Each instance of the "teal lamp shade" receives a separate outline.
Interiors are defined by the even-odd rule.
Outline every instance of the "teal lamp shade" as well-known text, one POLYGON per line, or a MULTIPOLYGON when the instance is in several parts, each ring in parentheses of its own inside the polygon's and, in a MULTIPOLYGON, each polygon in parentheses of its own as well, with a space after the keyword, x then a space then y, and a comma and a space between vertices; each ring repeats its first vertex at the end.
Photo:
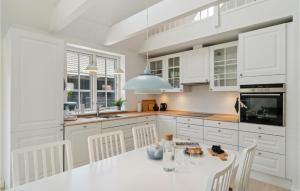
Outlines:
POLYGON ((137 94, 161 94, 161 90, 164 89, 172 89, 172 86, 166 81, 160 77, 153 75, 146 69, 143 74, 140 75, 127 81, 125 85, 125 89, 128 90, 132 90, 137 94))

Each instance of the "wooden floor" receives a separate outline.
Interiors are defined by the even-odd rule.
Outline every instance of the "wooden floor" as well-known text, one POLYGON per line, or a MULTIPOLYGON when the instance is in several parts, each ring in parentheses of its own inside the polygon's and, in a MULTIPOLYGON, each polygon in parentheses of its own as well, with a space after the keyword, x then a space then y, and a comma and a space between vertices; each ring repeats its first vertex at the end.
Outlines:
POLYGON ((274 186, 266 183, 254 180, 250 180, 249 185, 249 191, 288 191, 288 190, 274 186))

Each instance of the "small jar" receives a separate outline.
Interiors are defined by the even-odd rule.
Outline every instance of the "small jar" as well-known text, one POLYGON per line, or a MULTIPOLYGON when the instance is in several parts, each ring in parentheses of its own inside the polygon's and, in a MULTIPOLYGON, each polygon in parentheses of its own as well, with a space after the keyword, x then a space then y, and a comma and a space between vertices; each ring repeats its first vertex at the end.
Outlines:
POLYGON ((169 133, 166 133, 164 137, 165 140, 163 146, 163 169, 168 172, 174 171, 175 169, 175 165, 174 158, 175 148, 173 140, 173 135, 169 133))

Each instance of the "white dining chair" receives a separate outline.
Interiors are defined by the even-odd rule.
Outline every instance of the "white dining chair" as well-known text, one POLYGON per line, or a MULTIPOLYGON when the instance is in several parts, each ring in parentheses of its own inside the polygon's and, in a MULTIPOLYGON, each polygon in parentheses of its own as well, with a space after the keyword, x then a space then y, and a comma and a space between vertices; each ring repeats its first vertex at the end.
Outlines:
POLYGON ((73 162, 71 146, 71 141, 67 140, 62 141, 33 146, 21 148, 16 150, 12 151, 12 185, 13 187, 30 182, 49 176, 55 175, 64 171, 64 169, 71 170, 73 167, 73 162), (65 159, 63 155, 65 152, 65 159), (64 167, 64 160, 66 165, 64 167))
POLYGON ((243 149, 238 165, 236 174, 234 180, 233 178, 234 182, 232 188, 233 191, 247 191, 248 187, 248 183, 250 178, 251 169, 253 162, 257 145, 256 141, 253 145, 247 148, 243 149))
POLYGON ((230 182, 231 177, 234 166, 235 161, 236 157, 234 156, 228 158, 232 158, 228 165, 224 168, 221 170, 214 173, 209 177, 207 187, 206 186, 206 191, 227 191, 229 190, 230 182))
POLYGON ((136 149, 147 146, 148 145, 158 142, 158 138, 155 124, 148 124, 146 125, 134 127, 132 129, 134 144, 135 149, 136 149))
POLYGON ((113 131, 115 132, 111 132, 95 135, 88 137, 88 143, 89 155, 90 163, 97 162, 95 161, 101 160, 118 155, 126 152, 125 147, 125 145, 123 131, 113 131))

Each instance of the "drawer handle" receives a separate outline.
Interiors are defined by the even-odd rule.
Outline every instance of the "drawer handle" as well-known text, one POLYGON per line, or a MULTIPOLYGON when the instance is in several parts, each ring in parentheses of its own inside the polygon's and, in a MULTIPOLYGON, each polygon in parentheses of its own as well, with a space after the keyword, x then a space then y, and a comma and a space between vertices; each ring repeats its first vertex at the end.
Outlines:
POLYGON ((187 121, 190 121, 190 119, 187 119, 187 121))
POLYGON ((263 127, 259 127, 257 128, 261 130, 262 128, 263 127))
POLYGON ((87 128, 87 126, 83 126, 83 128, 87 128))
POLYGON ((221 132, 220 128, 218 131, 219 132, 221 132))
POLYGON ((258 155, 262 155, 262 153, 260 152, 258 152, 258 155))
POLYGON ((261 134, 260 136, 259 134, 258 138, 262 138, 261 134))
POLYGON ((220 121, 219 123, 218 121, 218 125, 221 125, 220 121))
POLYGON ((190 127, 190 125, 187 126, 190 127))
POLYGON ((144 124, 148 125, 150 123, 147 122, 144 124))

